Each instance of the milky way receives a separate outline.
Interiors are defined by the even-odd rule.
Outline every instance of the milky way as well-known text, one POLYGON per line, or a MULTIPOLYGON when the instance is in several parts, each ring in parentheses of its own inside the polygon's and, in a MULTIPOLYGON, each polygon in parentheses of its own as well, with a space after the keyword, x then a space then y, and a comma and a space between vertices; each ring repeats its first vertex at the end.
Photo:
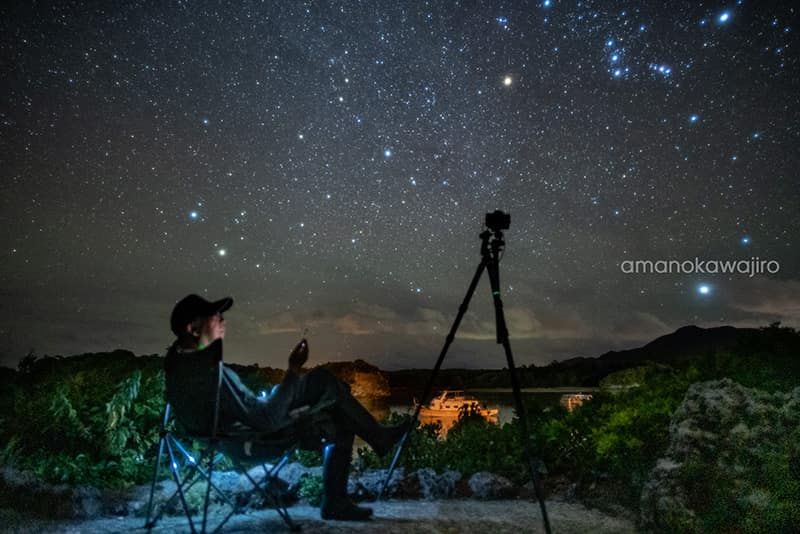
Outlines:
MULTIPOLYGON (((383 367, 432 366, 479 260, 479 237, 485 212, 500 208, 513 217, 501 268, 503 295, 516 358, 523 365, 633 346, 682 326, 800 324, 800 255, 797 251, 800 93, 796 11, 791 2, 546 2, 233 2, 225 6, 188 2, 28 5, 0 8, 0 37, 3 68, 0 137, 2 159, 0 363, 12 365, 29 350, 57 355, 124 347, 139 353, 161 352, 170 341, 168 318, 173 303, 189 292, 237 301, 228 315, 228 360, 281 366, 292 345, 307 328, 313 361, 362 358, 383 367), (622 273, 625 260, 695 260, 773 260, 781 265, 778 273, 622 273)), ((502 367, 487 280, 479 288, 446 365, 502 367)))

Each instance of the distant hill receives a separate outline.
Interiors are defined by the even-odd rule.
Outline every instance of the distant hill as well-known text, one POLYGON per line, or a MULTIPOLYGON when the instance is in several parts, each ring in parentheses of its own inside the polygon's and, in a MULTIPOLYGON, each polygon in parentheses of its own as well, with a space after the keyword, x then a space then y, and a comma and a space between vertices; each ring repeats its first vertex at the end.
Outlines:
MULTIPOLYGON (((543 366, 522 366, 518 368, 521 387, 597 386, 602 379, 611 373, 653 362, 678 367, 693 364, 720 352, 735 352, 754 356, 753 372, 763 364, 778 364, 788 369, 800 364, 800 333, 776 324, 766 328, 738 328, 726 326, 705 329, 695 326, 686 326, 637 348, 607 352, 595 358, 577 357, 543 366)), ((60 356, 36 358, 31 355, 21 361, 18 370, 0 367, 0 387, 9 394, 22 375, 28 380, 58 372, 76 372, 83 368, 103 367, 116 362, 124 367, 134 368, 150 365, 160 368, 161 355, 137 357, 125 349, 106 353, 86 354, 67 357, 60 356)), ((361 360, 353 362, 332 362, 322 365, 351 386, 354 395, 377 398, 398 394, 421 392, 431 374, 431 369, 411 369, 395 371, 383 371, 361 360)), ((510 378, 506 369, 442 369, 437 378, 436 388, 510 388, 510 378)), ((267 384, 278 384, 283 377, 284 369, 230 364, 250 387, 259 390, 267 384)), ((0 409, 5 407, 10 395, 0 395, 0 409)))
MULTIPOLYGON (((614 372, 652 362, 678 366, 698 361, 715 353, 736 350, 762 354, 766 359, 775 354, 784 359, 787 354, 800 354, 800 334, 791 329, 781 328, 777 324, 766 328, 740 328, 725 326, 706 329, 692 325, 680 328, 674 332, 660 337, 640 347, 621 351, 609 351, 595 358, 577 357, 539 367, 534 365, 518 367, 521 387, 597 386, 604 377, 614 372)), ((508 371, 500 370, 442 369, 437 377, 436 388, 470 388, 511 387, 508 371)), ((393 390, 422 391, 431 371, 426 369, 383 372, 393 390)))
POLYGON ((724 326, 706 329, 691 325, 680 328, 674 332, 660 337, 641 347, 622 351, 610 351, 597 358, 604 361, 625 362, 655 361, 665 363, 689 359, 700 354, 722 350, 730 350, 740 343, 745 338, 758 335, 759 329, 724 326))

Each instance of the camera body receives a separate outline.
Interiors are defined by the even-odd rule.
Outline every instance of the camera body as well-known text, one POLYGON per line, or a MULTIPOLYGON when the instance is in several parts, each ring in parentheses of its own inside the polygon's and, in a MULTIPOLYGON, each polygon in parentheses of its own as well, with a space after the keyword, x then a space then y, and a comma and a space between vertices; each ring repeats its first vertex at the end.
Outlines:
POLYGON ((496 233, 510 228, 510 215, 500 210, 495 210, 494 212, 486 214, 485 225, 491 230, 496 233))

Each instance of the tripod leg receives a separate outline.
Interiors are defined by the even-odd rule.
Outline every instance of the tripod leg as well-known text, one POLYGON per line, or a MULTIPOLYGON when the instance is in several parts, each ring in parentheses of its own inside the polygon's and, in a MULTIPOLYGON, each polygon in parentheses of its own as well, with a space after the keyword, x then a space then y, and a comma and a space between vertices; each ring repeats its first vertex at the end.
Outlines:
POLYGON ((496 254, 487 265, 495 310, 497 335, 498 343, 502 344, 506 357, 511 380, 516 411, 520 422, 520 435, 527 461, 536 496, 539 503, 546 534, 551 532, 549 520, 545 504, 543 490, 538 468, 541 462, 533 456, 530 445, 525 412, 521 397, 520 386, 511 348, 504 316, 502 300, 500 294, 499 271, 499 265, 496 254))
MULTIPOLYGON (((428 402, 434 383, 447 352, 454 339, 457 330, 463 317, 467 310, 471 299, 486 266, 486 259, 484 255, 484 259, 480 263, 474 275, 467 292, 461 304, 456 318, 447 337, 444 345, 427 383, 423 394, 414 412, 410 427, 400 441, 377 499, 380 500, 383 496, 410 434, 415 429, 422 406, 428 402)), ((484 239, 484 247, 486 243, 486 239, 484 239)))

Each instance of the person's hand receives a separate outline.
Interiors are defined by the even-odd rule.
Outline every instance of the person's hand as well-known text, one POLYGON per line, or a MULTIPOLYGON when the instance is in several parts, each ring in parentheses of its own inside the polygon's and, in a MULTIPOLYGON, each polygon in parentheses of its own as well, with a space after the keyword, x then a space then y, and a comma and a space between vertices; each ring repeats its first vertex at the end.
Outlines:
POLYGON ((308 352, 309 352, 307 340, 304 337, 295 347, 289 357, 289 370, 295 372, 299 372, 302 367, 308 359, 308 352))

